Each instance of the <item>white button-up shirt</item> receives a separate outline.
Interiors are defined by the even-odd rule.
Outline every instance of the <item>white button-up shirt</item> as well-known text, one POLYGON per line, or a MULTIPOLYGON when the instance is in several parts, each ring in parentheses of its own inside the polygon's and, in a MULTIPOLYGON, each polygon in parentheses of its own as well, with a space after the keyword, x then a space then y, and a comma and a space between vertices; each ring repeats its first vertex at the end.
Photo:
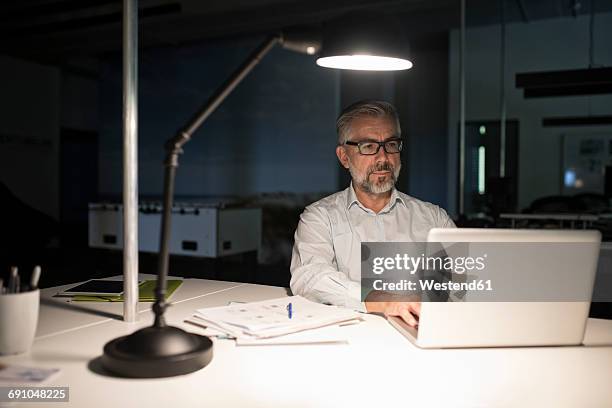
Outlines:
POLYGON ((324 198, 308 206, 301 215, 295 235, 290 271, 292 275, 290 285, 292 292, 318 302, 342 306, 365 312, 365 306, 360 300, 361 288, 361 242, 425 242, 430 228, 450 228, 456 226, 444 210, 433 204, 425 202, 393 189, 389 202, 378 214, 363 206, 358 200, 351 184, 347 189, 324 198))

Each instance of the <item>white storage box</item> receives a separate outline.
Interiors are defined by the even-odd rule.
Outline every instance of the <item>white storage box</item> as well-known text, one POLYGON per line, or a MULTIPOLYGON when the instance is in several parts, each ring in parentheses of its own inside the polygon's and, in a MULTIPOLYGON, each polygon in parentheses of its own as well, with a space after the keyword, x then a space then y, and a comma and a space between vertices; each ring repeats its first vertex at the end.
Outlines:
MULTIPOLYGON (((261 208, 244 208, 226 207, 222 205, 189 203, 184 205, 175 204, 172 212, 170 250, 172 254, 213 258, 253 251, 260 251, 262 222, 261 208)), ((89 203, 89 246, 95 248, 123 249, 123 206, 118 204, 89 203)), ((139 209, 139 250, 145 252, 159 252, 159 247, 161 216, 161 204, 140 204, 139 209)))

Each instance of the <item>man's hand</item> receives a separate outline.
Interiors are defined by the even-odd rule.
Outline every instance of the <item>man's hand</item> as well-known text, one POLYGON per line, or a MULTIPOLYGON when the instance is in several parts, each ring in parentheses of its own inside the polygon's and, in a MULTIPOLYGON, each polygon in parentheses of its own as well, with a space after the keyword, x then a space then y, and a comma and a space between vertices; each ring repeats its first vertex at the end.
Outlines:
POLYGON ((405 296, 383 291, 371 291, 366 297, 365 302, 366 310, 370 313, 381 313, 387 316, 400 316, 406 323, 412 327, 418 326, 418 319, 420 315, 420 308, 421 304, 419 298, 415 296, 405 296))
POLYGON ((370 313, 382 313, 388 316, 400 316, 406 323, 412 327, 416 327, 418 324, 418 318, 420 314, 420 302, 399 302, 395 301, 391 302, 380 302, 382 301, 370 302, 365 302, 367 311, 370 313))

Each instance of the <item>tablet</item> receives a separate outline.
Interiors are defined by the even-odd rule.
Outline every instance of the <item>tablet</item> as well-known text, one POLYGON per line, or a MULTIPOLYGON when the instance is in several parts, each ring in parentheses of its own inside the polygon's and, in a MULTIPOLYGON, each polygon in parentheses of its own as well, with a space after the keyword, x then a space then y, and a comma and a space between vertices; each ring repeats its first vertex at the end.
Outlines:
POLYGON ((61 293, 61 295, 71 296, 78 295, 101 296, 99 295, 108 296, 118 296, 123 294, 123 280, 116 281, 110 280, 93 279, 72 287, 61 293))

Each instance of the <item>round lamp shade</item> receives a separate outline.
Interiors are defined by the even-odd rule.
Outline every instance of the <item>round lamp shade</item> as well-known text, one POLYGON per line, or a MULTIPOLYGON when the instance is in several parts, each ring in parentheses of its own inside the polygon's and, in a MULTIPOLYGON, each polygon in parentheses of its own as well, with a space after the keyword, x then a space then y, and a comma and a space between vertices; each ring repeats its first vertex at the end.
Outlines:
POLYGON ((413 65, 410 59, 408 42, 403 39, 402 31, 398 25, 388 19, 382 19, 374 20, 372 16, 355 15, 331 22, 325 26, 322 42, 322 47, 317 61, 317 65, 328 68, 381 71, 409 70, 413 65))
POLYGON ((332 55, 334 56, 319 57, 316 62, 319 66, 330 68, 359 70, 382 71, 393 71, 410 69, 413 65, 411 61, 406 59, 374 55, 332 55))

